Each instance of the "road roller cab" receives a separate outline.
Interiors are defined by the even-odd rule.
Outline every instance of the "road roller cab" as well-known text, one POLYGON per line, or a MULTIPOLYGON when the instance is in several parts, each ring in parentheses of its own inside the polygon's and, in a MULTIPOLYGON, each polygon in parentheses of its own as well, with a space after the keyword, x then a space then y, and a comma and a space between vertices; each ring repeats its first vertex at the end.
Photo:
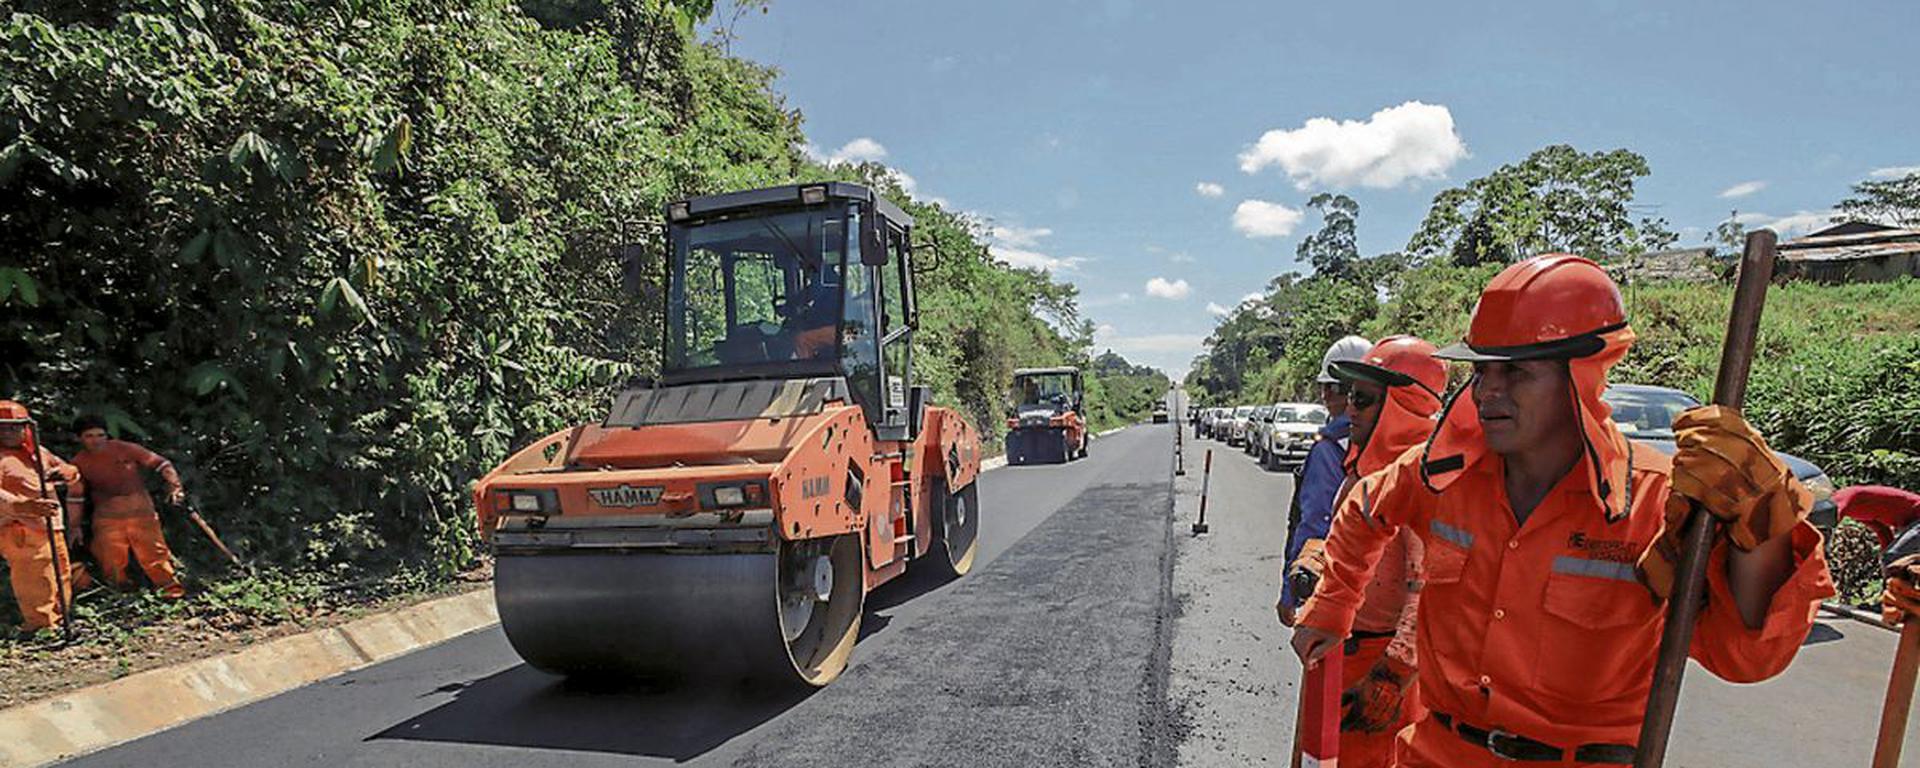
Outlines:
POLYGON ((823 686, 842 670, 857 633, 865 592, 916 565, 952 578, 970 569, 975 549, 979 434, 956 411, 932 405, 928 388, 913 386, 911 344, 915 322, 910 215, 863 186, 823 182, 680 200, 667 206, 667 276, 661 375, 617 394, 605 421, 557 431, 518 452, 476 484, 479 527, 496 554, 496 596, 505 632, 519 654, 537 667, 560 673, 773 678, 823 686))
POLYGON ((1015 369, 1007 417, 1006 453, 1009 465, 1047 462, 1063 463, 1087 455, 1090 441, 1084 416, 1084 387, 1080 369, 1072 366, 1015 369))

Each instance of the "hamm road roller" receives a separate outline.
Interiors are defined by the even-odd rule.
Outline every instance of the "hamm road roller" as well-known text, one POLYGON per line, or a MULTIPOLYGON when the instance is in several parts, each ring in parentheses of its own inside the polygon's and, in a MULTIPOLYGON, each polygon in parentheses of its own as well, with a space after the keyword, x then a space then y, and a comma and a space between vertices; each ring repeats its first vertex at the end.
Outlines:
POLYGON ((1022 368, 1014 371, 1007 421, 1006 452, 1008 463, 1018 465, 1039 462, 1064 463, 1087 455, 1090 438, 1083 413, 1084 390, 1081 372, 1076 367, 1064 366, 1049 368, 1022 368))
POLYGON ((951 579, 969 571, 976 553, 979 434, 957 411, 932 405, 928 388, 913 385, 911 343, 916 324, 911 216, 866 187, 822 182, 673 201, 666 209, 667 273, 661 374, 618 394, 604 422, 558 431, 522 449, 476 484, 479 527, 496 554, 496 599, 503 630, 517 653, 536 668, 565 675, 727 679, 826 685, 844 669, 858 633, 866 593, 914 567, 951 579))

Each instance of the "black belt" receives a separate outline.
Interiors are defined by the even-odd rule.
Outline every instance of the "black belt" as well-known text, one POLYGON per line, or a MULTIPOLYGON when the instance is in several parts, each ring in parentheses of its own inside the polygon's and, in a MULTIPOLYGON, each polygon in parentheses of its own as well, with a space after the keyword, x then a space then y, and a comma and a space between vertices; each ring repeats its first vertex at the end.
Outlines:
POLYGON ((1344 655, 1353 655, 1359 652, 1361 641, 1394 637, 1396 633, 1392 631, 1374 632, 1355 630, 1350 633, 1343 645, 1344 655))
MULTIPOLYGON (((1560 762, 1566 751, 1545 743, 1496 729, 1491 731, 1456 722, 1450 715, 1433 711, 1432 718, 1444 728, 1455 733, 1468 742, 1485 749, 1496 756, 1507 760, 1537 762, 1560 762)), ((1636 748, 1629 745, 1595 743, 1575 747, 1572 760, 1579 763, 1590 763, 1630 765, 1634 762, 1636 748)))

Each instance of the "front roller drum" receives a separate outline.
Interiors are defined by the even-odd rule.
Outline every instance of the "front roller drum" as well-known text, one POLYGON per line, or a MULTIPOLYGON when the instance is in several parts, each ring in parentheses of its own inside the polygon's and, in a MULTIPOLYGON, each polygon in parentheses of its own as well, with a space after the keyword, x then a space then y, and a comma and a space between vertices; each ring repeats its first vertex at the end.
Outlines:
POLYGON ((944 579, 951 579, 966 575, 972 568, 978 549, 978 502, 977 481, 956 492, 949 492, 942 480, 936 488, 937 515, 933 545, 927 557, 915 563, 926 563, 944 579))
POLYGON ((548 672, 580 678, 624 677, 782 682, 822 687, 843 672, 858 634, 864 591, 860 545, 854 536, 841 536, 796 542, 780 541, 774 552, 722 553, 629 550, 580 550, 502 553, 497 559, 495 591, 502 627, 515 651, 532 666, 548 672))

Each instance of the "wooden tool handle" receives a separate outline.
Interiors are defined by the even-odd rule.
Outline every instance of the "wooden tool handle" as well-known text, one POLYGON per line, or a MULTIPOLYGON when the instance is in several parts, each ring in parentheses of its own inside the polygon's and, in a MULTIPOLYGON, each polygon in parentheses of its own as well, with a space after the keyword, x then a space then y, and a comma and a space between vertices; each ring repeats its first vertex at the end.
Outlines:
POLYGON ((1903 748, 1916 682, 1916 673, 1920 673, 1920 618, 1909 616, 1903 626, 1884 703, 1872 768, 1898 768, 1903 748))
MULTIPOLYGON (((1705 510, 1694 504, 1689 517, 1650 692, 1636 753, 1635 768, 1661 768, 1664 759, 1694 630, 1707 585, 1707 568, 1720 524, 1705 510)), ((1772 231, 1764 229, 1748 233, 1713 393, 1713 403, 1738 409, 1743 405, 1767 287, 1771 281, 1778 237, 1772 231)))

